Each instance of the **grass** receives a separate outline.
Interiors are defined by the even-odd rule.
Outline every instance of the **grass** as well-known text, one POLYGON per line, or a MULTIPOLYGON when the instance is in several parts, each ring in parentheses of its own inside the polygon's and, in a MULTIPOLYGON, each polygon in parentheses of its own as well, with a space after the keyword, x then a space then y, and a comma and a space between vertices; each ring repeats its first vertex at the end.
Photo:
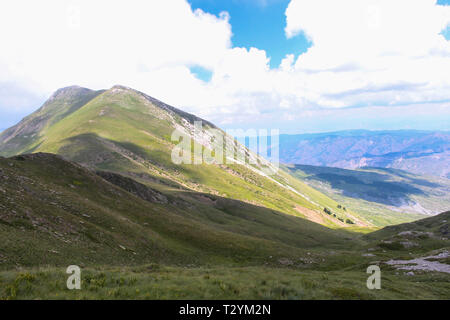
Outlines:
MULTIPOLYGON (((130 175, 133 179, 137 176, 146 177, 140 181, 162 191, 164 187, 153 182, 160 180, 191 190, 248 202, 258 206, 262 206, 291 215, 307 218, 309 217, 295 208, 299 206, 312 210, 326 226, 334 228, 343 226, 337 218, 329 217, 322 212, 324 207, 336 208, 337 202, 310 187, 281 170, 271 179, 260 175, 242 165, 174 165, 171 160, 171 154, 174 144, 165 137, 169 137, 178 125, 183 124, 182 118, 188 116, 180 111, 172 112, 162 109, 136 91, 125 89, 113 89, 95 94, 90 93, 89 98, 72 98, 53 101, 51 105, 64 104, 71 112, 64 112, 64 118, 57 113, 36 136, 32 143, 24 145, 17 142, 15 152, 19 153, 28 150, 58 154, 94 169, 111 171, 130 175), (80 108, 80 103, 86 103, 80 108)), ((345 210, 337 210, 340 218, 354 220, 345 210)), ((3 155, 11 155, 10 148, 7 153, 3 155)), ((205 123, 206 129, 212 125, 205 123)), ((364 222, 364 217, 358 218, 364 222)))
POLYGON ((81 275, 81 290, 67 290, 66 285, 67 275, 64 268, 46 268, 16 271, 8 271, 0 272, 0 299, 7 299, 158 299, 284 299, 337 299, 449 299, 450 285, 448 276, 436 273, 420 275, 413 278, 403 275, 397 275, 392 271, 382 271, 382 290, 369 290, 366 286, 367 274, 364 269, 344 272, 336 271, 324 272, 309 270, 298 270, 290 268, 247 267, 231 268, 216 267, 210 268, 176 268, 151 264, 139 267, 119 268, 108 267, 83 269, 81 275))
POLYGON ((385 290, 375 292, 365 289, 366 267, 375 261, 420 256, 431 250, 448 247, 448 241, 425 236, 414 239, 420 246, 407 249, 396 244, 404 240, 397 232, 414 228, 439 234, 446 229, 439 220, 421 221, 416 224, 369 233, 377 228, 368 222, 361 211, 335 200, 282 170, 272 177, 264 177, 245 165, 174 165, 170 157, 173 143, 167 140, 176 125, 183 124, 185 114, 160 108, 135 91, 115 88, 95 95, 80 107, 79 100, 66 102, 63 115, 58 113, 43 125, 34 140, 18 146, 15 151, 49 151, 0 160, 0 296, 5 299, 170 299, 240 298, 251 299, 334 299, 448 298, 448 277, 436 274, 419 274, 415 282, 386 266, 385 290), (83 269, 83 291, 70 292, 65 289, 65 267, 76 264, 83 269), (125 178, 112 184, 96 174, 97 170, 114 172, 139 182, 139 187, 125 178), (162 195, 167 203, 142 198, 133 194, 133 188, 162 195), (321 221, 322 225, 308 220, 310 213, 321 221), (364 256, 370 248, 376 257, 364 256), (385 246, 386 240, 393 241, 391 247, 385 246), (351 220, 357 224, 345 224, 346 219, 351 220), (325 214, 324 208, 331 210, 332 214, 325 214))
POLYGON ((70 256, 73 264, 95 265, 102 264, 140 264, 152 261, 168 264, 197 264, 217 263, 240 264, 260 264, 265 262, 269 256, 295 258, 305 255, 305 250, 316 247, 335 248, 360 245, 357 234, 341 230, 333 230, 298 217, 291 216, 275 210, 240 201, 217 196, 207 195, 214 199, 213 204, 204 201, 205 194, 191 191, 172 189, 162 190, 169 200, 168 204, 152 203, 139 198, 107 182, 92 172, 50 154, 35 154, 11 159, 0 159, 0 169, 4 178, 0 182, 0 188, 9 196, 0 202, 0 249, 5 259, 0 259, 0 268, 9 268, 17 266, 64 265, 70 256))
POLYGON ((0 192, 7 195, 0 203, 0 294, 3 299, 251 299, 448 299, 448 274, 418 273, 414 280, 389 266, 382 264, 384 288, 380 291, 370 291, 364 286, 367 275, 365 271, 368 265, 392 259, 407 259, 431 255, 430 250, 448 248, 448 240, 435 239, 445 229, 448 213, 413 223, 383 229, 363 236, 358 227, 341 230, 327 228, 304 219, 253 204, 212 195, 168 187, 164 192, 170 203, 162 204, 145 201, 107 182, 89 170, 50 154, 35 154, 0 160, 0 192), (65 289, 65 267, 75 264, 83 269, 83 290, 73 292, 65 289), (398 245, 385 246, 387 239, 397 244, 404 240, 398 233, 412 230, 433 232, 433 236, 413 238, 421 245, 410 249, 398 245), (374 256, 363 256, 370 251, 374 256))
POLYGON ((416 211, 409 203, 419 203, 425 208, 434 212, 441 212, 448 209, 450 202, 450 198, 445 190, 448 189, 448 180, 421 176, 394 169, 366 168, 353 170, 305 165, 290 165, 285 167, 292 175, 324 193, 341 205, 353 211, 358 215, 363 217, 375 226, 384 226, 414 221, 426 217, 421 213, 416 211))

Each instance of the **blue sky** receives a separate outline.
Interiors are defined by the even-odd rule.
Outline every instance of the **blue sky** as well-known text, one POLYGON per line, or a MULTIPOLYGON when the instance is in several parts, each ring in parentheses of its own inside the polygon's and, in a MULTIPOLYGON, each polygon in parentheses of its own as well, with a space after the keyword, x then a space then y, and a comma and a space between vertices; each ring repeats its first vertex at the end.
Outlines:
MULTIPOLYGON (((445 36, 445 38, 448 40, 450 40, 450 26, 447 26, 446 30, 441 33, 445 36)), ((439 0, 436 2, 440 5, 444 5, 445 7, 445 5, 450 6, 450 0, 439 0)))
MULTIPOLYGON (((230 22, 233 32, 232 45, 236 47, 254 47, 265 50, 270 58, 270 65, 272 69, 278 67, 282 59, 288 54, 294 54, 296 57, 305 52, 312 44, 303 33, 302 33, 291 39, 287 39, 284 29, 286 28, 285 12, 290 0, 188 0, 193 9, 199 9, 217 15, 224 11, 230 13, 230 22)), ((211 74, 198 68, 193 71, 203 79, 209 80, 211 74)), ((437 0, 438 5, 450 5, 450 0, 437 0)), ((447 39, 450 39, 450 25, 443 33, 447 39)))
MULTIPOLYGON (((450 26, 447 26, 446 30, 441 33, 445 36, 445 38, 448 40, 450 40, 450 26)), ((445 7, 445 5, 450 6, 450 0, 439 0, 436 2, 440 5, 444 5, 445 7)))
MULTIPOLYGON (((199 9, 219 16, 221 12, 226 11, 230 16, 230 22, 233 34, 231 39, 233 47, 242 47, 249 48, 253 47, 264 50, 270 59, 270 68, 278 68, 282 59, 288 54, 293 54, 295 58, 306 52, 313 44, 302 31, 294 37, 288 39, 285 32, 286 23, 285 12, 291 0, 227 0, 223 1, 205 0, 188 0, 193 9, 199 9)), ((319 111, 314 111, 304 117, 303 131, 320 131, 332 128, 337 130, 349 128, 395 129, 400 127, 407 129, 427 129, 446 130, 450 129, 449 123, 450 117, 448 113, 442 114, 442 117, 436 118, 436 115, 429 114, 418 117, 417 114, 422 106, 409 107, 404 105, 392 112, 387 111, 386 115, 381 116, 376 109, 357 110, 362 107, 386 103, 385 101, 367 101, 357 105, 349 106, 351 110, 334 114, 330 117, 319 111), (323 123, 318 130, 319 122, 323 123)), ((211 81, 212 71, 199 67, 195 67, 190 70, 200 79, 204 81, 211 81)), ((450 40, 450 25, 442 33, 446 39, 450 40)), ((292 125, 284 129, 285 132, 297 132, 298 128, 292 125)), ((450 5, 450 0, 438 0, 436 4, 444 6, 450 5)), ((241 124, 226 124, 226 128, 239 128, 241 124)), ((283 121, 273 119, 277 126, 284 127, 283 121)))
POLYGON ((255 47, 266 51, 270 59, 270 64, 271 68, 278 67, 282 59, 288 54, 293 54, 297 56, 305 52, 312 45, 303 34, 301 34, 291 39, 287 39, 285 35, 284 29, 286 25, 285 20, 285 12, 290 0, 230 0, 221 1, 207 0, 190 0, 189 2, 193 9, 198 9, 217 15, 224 11, 228 12, 230 16, 230 22, 233 34, 232 41, 233 46, 250 48, 255 47))
POLYGON ((450 4, 450 0, 439 0, 437 6, 430 0, 402 0, 384 1, 362 0, 222 0, 159 0, 145 1, 97 0, 93 2, 86 0, 5 0, 0 3, 0 37, 3 41, 0 56, 0 130, 9 127, 38 108, 58 88, 77 85, 99 90, 121 84, 140 90, 165 102, 213 122, 223 128, 277 128, 284 132, 299 133, 354 129, 420 129, 441 130, 450 129, 450 70, 450 4))

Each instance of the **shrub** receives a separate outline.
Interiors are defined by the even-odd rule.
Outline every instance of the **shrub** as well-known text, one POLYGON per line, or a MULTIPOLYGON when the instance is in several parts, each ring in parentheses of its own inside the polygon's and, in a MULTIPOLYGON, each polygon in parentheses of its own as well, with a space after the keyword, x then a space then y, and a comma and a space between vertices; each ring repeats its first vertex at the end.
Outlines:
POLYGON ((391 243, 387 242, 383 242, 379 244, 379 247, 390 250, 400 250, 404 248, 404 247, 401 243, 397 242, 393 242, 391 243))

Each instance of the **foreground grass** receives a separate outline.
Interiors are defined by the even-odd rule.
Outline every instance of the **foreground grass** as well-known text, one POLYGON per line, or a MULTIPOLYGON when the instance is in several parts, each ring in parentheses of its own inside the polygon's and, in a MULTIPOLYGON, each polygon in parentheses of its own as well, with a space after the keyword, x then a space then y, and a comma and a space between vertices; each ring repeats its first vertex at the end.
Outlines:
POLYGON ((450 299, 450 276, 440 273, 428 273, 418 274, 413 277, 391 270, 382 270, 382 290, 370 290, 365 287, 368 275, 364 271, 327 272, 281 268, 252 267, 232 268, 190 268, 164 267, 157 265, 148 265, 140 267, 128 268, 87 269, 82 271, 82 290, 66 290, 66 281, 68 276, 63 268, 54 268, 0 272, 0 299, 7 299, 209 299, 450 299))

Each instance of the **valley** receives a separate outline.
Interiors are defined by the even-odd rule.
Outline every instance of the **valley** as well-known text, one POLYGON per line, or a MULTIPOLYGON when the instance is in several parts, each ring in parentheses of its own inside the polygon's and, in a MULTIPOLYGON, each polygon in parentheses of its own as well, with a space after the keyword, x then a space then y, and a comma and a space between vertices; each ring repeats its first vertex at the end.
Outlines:
POLYGON ((445 178, 431 178, 392 169, 364 168, 353 170, 297 165, 282 165, 274 175, 267 175, 263 169, 274 165, 225 134, 226 146, 256 161, 242 161, 236 156, 231 163, 174 164, 171 157, 174 146, 173 131, 194 138, 190 147, 211 150, 217 142, 206 133, 199 136, 194 135, 193 121, 203 121, 203 127, 223 131, 209 122, 170 106, 141 92, 122 86, 96 91, 74 86, 58 90, 40 109, 0 135, 0 299, 358 299, 449 299, 449 273, 417 269, 412 277, 387 261, 411 260, 437 256, 444 264, 449 249, 448 226, 448 185, 445 178), (83 271, 81 292, 65 290, 66 267, 77 264, 83 271), (371 291, 366 286, 368 265, 379 265, 383 273, 383 290, 371 291), (423 210, 414 210, 413 202, 418 203, 423 210))
POLYGON ((450 133, 446 131, 395 130, 389 131, 347 130, 348 131, 329 132, 313 134, 280 135, 280 162, 288 164, 297 164, 332 167, 347 169, 354 169, 364 167, 373 167, 399 169, 420 175, 450 178, 449 174, 450 148, 450 133))
POLYGON ((380 226, 390 225, 403 222, 407 219, 413 220, 423 218, 423 215, 433 215, 447 210, 450 205, 450 179, 420 175, 397 169, 375 168, 365 167, 351 170, 338 168, 303 165, 286 165, 286 167, 294 176, 339 202, 341 206, 358 209, 371 223, 380 226))

